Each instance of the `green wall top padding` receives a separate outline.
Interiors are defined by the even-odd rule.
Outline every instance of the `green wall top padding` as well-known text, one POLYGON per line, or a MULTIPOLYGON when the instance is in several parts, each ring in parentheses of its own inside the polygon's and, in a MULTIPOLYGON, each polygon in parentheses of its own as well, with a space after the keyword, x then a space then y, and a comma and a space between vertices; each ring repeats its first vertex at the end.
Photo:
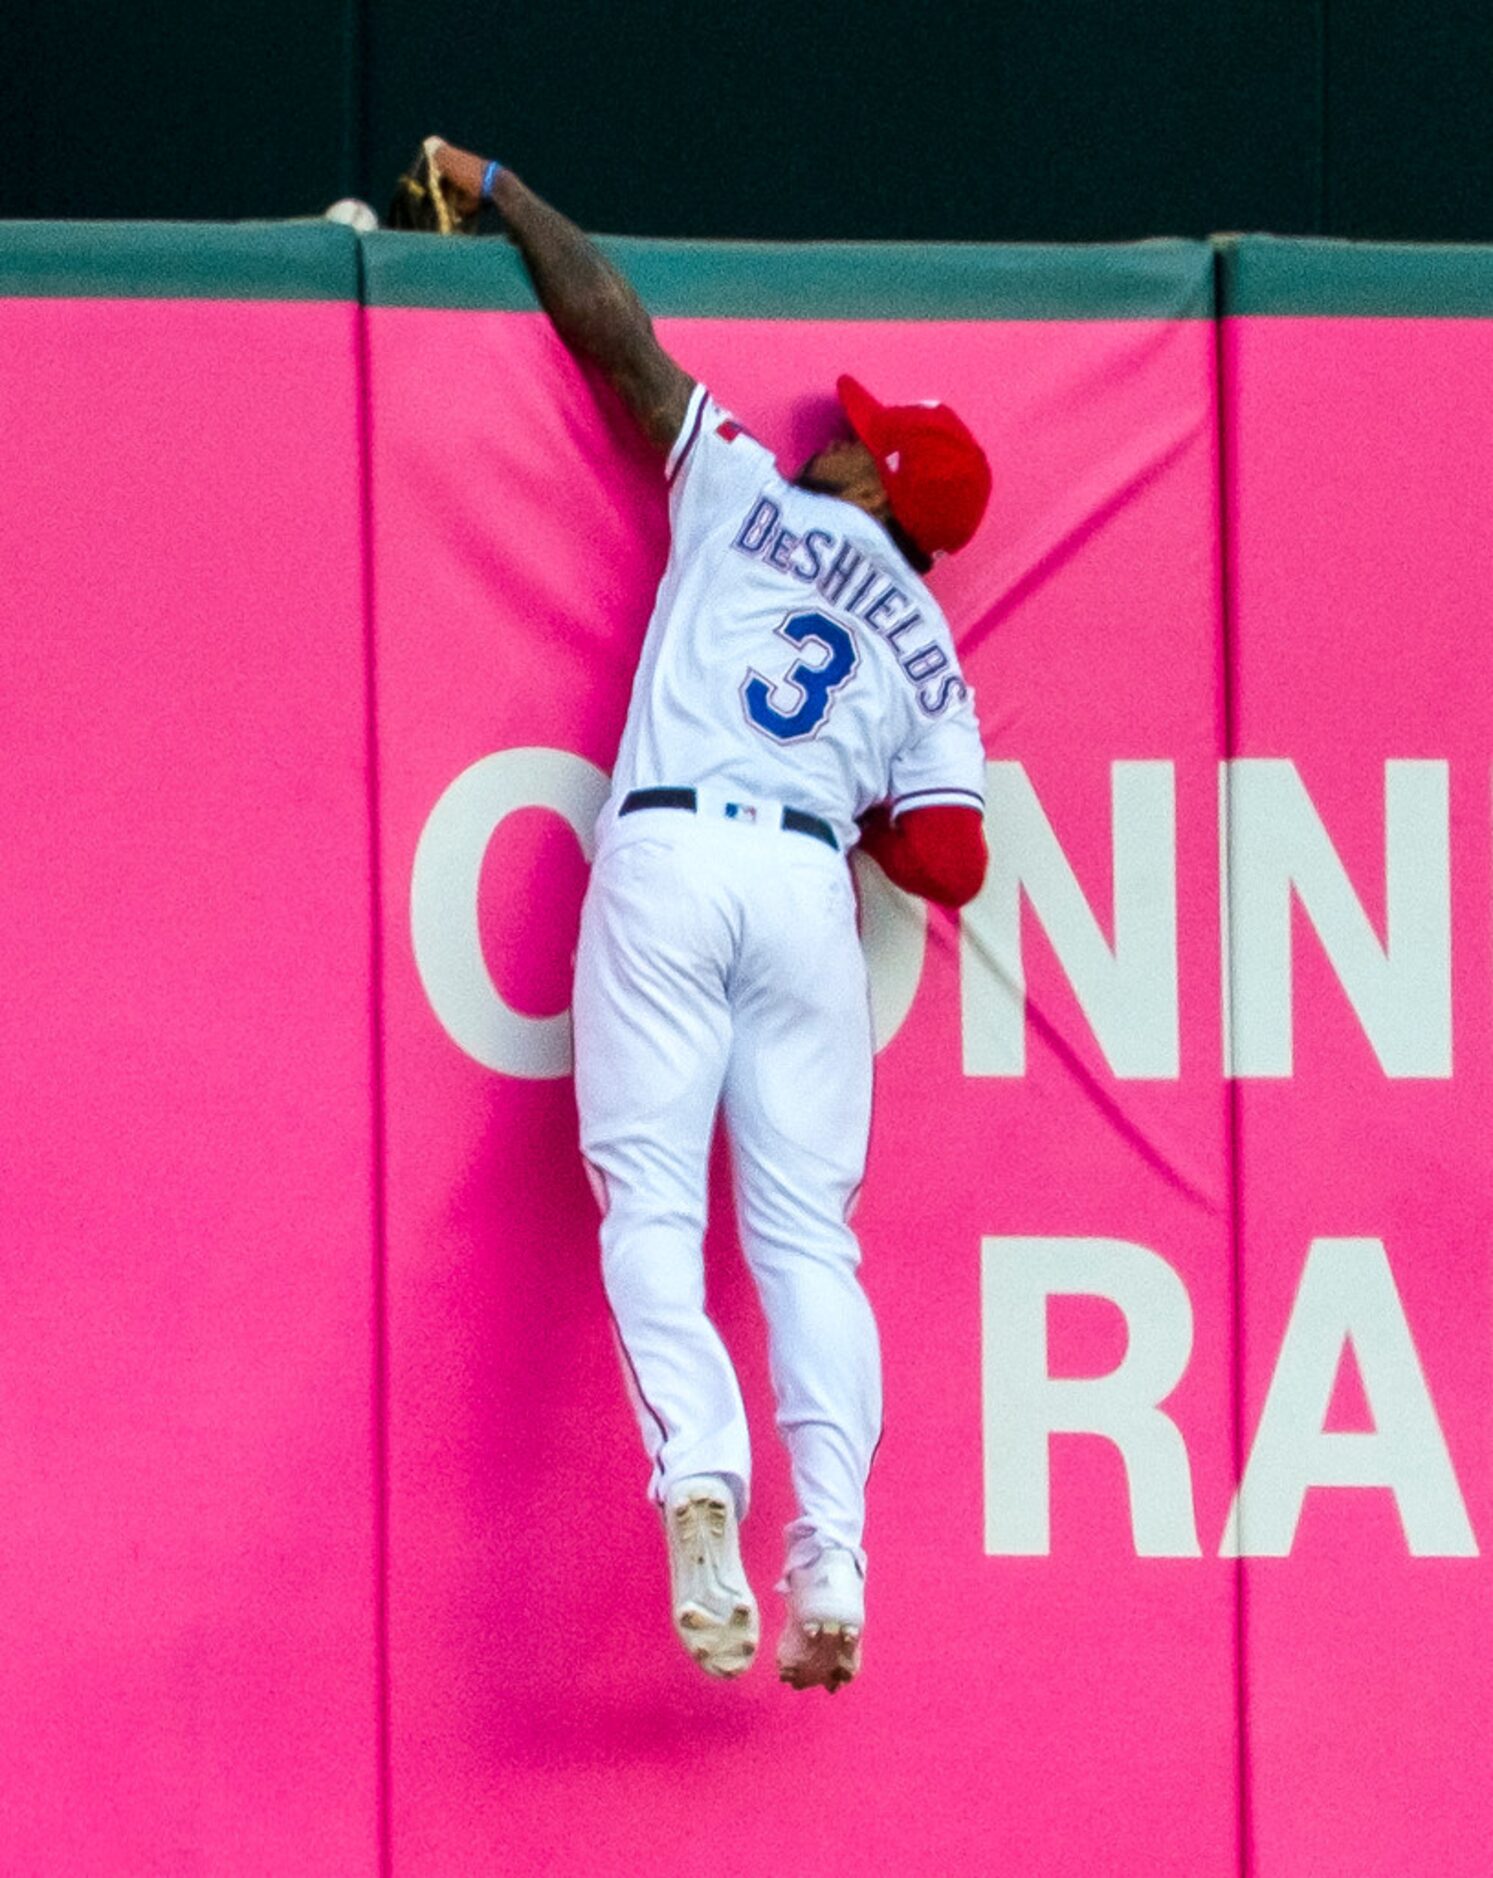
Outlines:
MULTIPOLYGON (((1208 244, 1176 240, 1089 246, 858 243, 800 244, 667 241, 613 237, 600 243, 630 278, 653 314, 740 318, 1010 320, 1208 318, 1213 314, 1213 266, 1208 244)), ((517 252, 499 239, 464 240, 383 232, 364 238, 367 301, 372 306, 501 310, 534 308, 535 299, 517 252)))
POLYGON ((1247 235, 1218 238, 1220 312, 1225 316, 1493 318, 1493 246, 1383 244, 1247 235))
POLYGON ((355 301, 357 297, 357 236, 347 227, 318 219, 304 223, 232 224, 173 222, 0 222, 0 297, 355 301))
MULTIPOLYGON (((602 244, 636 285, 652 311, 661 315, 747 318, 1012 320, 1210 318, 1214 311, 1214 253, 1220 311, 1227 315, 1493 318, 1493 247, 1385 244, 1243 235, 1218 238, 1213 245, 1177 240, 1087 246, 860 243, 789 244, 604 238, 602 244)), ((285 223, 107 222, 0 222, 0 297, 356 301, 359 291, 359 239, 348 228, 318 220, 285 223)), ((364 290, 370 306, 501 310, 533 308, 534 297, 518 253, 501 239, 457 240, 381 232, 361 240, 364 290)))

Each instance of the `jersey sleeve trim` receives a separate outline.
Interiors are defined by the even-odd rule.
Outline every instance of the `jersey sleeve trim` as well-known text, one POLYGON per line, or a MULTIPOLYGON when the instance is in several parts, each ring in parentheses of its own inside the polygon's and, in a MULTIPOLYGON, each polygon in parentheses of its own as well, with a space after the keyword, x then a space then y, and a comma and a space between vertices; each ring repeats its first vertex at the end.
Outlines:
POLYGON ((894 798, 890 805, 890 812, 894 818, 909 806, 924 807, 945 805, 956 806, 973 806, 983 811, 985 804, 983 796, 978 792, 953 786, 924 788, 906 792, 894 798))
POLYGON ((704 385, 697 382, 693 389, 679 433, 666 461, 665 472, 667 481, 672 483, 688 457, 700 432, 708 396, 704 385))

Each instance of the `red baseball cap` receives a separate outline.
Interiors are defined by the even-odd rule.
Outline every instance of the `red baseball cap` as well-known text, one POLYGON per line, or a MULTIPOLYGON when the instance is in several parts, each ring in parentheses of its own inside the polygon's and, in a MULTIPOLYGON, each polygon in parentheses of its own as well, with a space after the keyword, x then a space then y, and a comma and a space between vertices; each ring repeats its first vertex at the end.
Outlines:
POLYGON ((963 421, 947 406, 935 401, 884 406, 850 375, 841 375, 836 389, 854 432, 876 458, 894 517, 921 551, 931 556, 963 548, 974 534, 987 506, 992 484, 991 470, 982 449, 963 421))

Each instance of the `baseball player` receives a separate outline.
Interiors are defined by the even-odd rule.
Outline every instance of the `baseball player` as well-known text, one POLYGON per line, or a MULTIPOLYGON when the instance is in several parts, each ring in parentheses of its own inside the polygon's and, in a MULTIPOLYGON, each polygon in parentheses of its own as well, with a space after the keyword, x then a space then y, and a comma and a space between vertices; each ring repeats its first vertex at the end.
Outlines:
POLYGON ((768 450, 661 350, 639 297, 586 236, 502 166, 430 139, 424 186, 450 192, 451 221, 469 226, 480 203, 495 206, 562 341, 601 371, 664 461, 672 546, 648 627, 582 916, 573 1005, 581 1145, 602 1209, 602 1272, 667 1531, 675 1631, 710 1675, 738 1676, 757 1651, 759 1616, 738 1552, 751 1481, 748 1436, 737 1377, 705 1309, 702 1253, 709 1145, 719 1109, 730 1132, 740 1233, 768 1323, 772 1380, 800 1513, 788 1529, 779 1674, 793 1686, 837 1688, 857 1674, 864 1621, 864 1487, 881 1426, 880 1352, 849 1217, 864 1171, 873 1075, 869 1000, 846 856, 858 840, 905 889, 956 906, 978 892, 985 869, 982 741, 946 620, 922 580, 938 554, 964 546, 979 524, 991 488, 987 460, 962 422, 942 404, 884 406, 849 376, 838 382, 848 429, 786 481, 768 450))

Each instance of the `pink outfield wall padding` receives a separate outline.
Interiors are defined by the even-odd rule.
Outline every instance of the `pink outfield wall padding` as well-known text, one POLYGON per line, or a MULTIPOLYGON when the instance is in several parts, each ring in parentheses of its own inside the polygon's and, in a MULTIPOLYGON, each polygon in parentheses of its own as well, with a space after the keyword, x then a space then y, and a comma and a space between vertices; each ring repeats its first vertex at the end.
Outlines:
MULTIPOLYGON (((866 1670, 833 1702, 780 1688, 768 1662, 731 1687, 702 1679, 669 1634, 663 1546, 599 1285, 595 1210, 576 1151, 566 1004, 589 845, 667 537, 660 466, 535 312, 354 304, 353 255, 301 238, 333 300, 0 298, 0 508, 9 545, 0 647, 0 760, 6 785, 0 938, 0 1871, 33 1874, 543 1872, 1043 1873, 1044 1878, 1481 1878, 1486 1869, 1493 1216, 1486 1172, 1493 1057, 1488 319, 1298 316, 961 318, 660 317, 663 343, 793 469, 824 436, 842 370, 890 400, 947 397, 987 445, 997 489, 981 533, 934 574, 977 693, 989 759, 991 879, 964 916, 923 915, 857 862, 881 1047, 870 1170, 856 1220, 884 1343, 889 1418, 871 1483, 866 1670)), ((773 1427, 763 1333, 718 1168, 707 1247, 711 1306, 742 1371, 758 1461, 745 1553, 772 1635, 788 1481, 773 1427)), ((421 254, 385 245, 391 299, 421 254)))
MULTIPOLYGON (((1381 1244, 1453 1475, 1411 1533, 1389 1490, 1309 1492, 1288 1557, 1247 1560, 1243 1611, 1254 1871, 1331 1878, 1408 1872, 1479 1878, 1488 1868, 1486 1745, 1493 1722, 1493 1602, 1482 1558, 1448 1553, 1493 1535, 1488 1405, 1493 1392, 1493 1202, 1488 1175, 1493 1079, 1489 786, 1493 692, 1489 652, 1493 522, 1487 498, 1493 455, 1486 419, 1493 327, 1488 320, 1248 318, 1224 325, 1226 408, 1234 470, 1227 493, 1237 753, 1248 759, 1292 757, 1380 941, 1386 936, 1386 763, 1444 795, 1448 808, 1399 844, 1397 869, 1431 868, 1432 835, 1449 827, 1450 1073, 1389 1076, 1310 923, 1298 913, 1294 951, 1294 1057, 1290 1075, 1239 1079, 1244 1424, 1254 1431, 1314 1240, 1358 1236, 1381 1244), (1456 1531, 1458 1497, 1471 1533, 1456 1531)), ((1347 1433, 1372 1429, 1360 1351, 1344 1358, 1328 1425, 1347 1433)), ((1381 1416, 1415 1383, 1408 1357, 1380 1365, 1381 1416)), ((1429 1430, 1411 1460, 1424 1473, 1438 1446, 1429 1430)), ((1427 995, 1421 1039, 1430 1027, 1440 999, 1427 995)))
POLYGON ((353 305, 0 300, 0 501, 7 545, 0 689, 6 806, 0 941, 0 1868, 15 1874, 369 1873, 377 1861, 370 922, 353 305))
MULTIPOLYGON (((374 309, 369 314, 374 410, 389 1137, 392 1833, 398 1870, 430 1874, 474 1866, 617 1875, 651 1869, 727 1811, 711 1862, 723 1872, 1004 1870, 1201 1874, 1235 1869, 1235 1568, 1216 1557, 1136 1559, 1124 1471, 1108 1441, 1056 1440, 1050 1558, 987 1556, 982 1468, 981 1244, 1026 1235, 1101 1235, 1151 1248, 1192 1296, 1196 1351, 1171 1407, 1192 1448, 1199 1530, 1214 1553, 1232 1482, 1230 1181, 1218 1035, 1216 773, 1221 737, 1212 326, 1207 322, 994 323, 660 320, 662 341, 792 467, 824 435, 836 372, 851 368, 886 399, 946 396, 981 436, 1001 473, 983 533, 935 578, 968 655, 992 758, 1026 766, 1101 923, 1110 920, 1111 759, 1174 766, 1181 876, 1181 1076, 1117 1085, 1040 934, 1028 930, 1030 996, 1040 1015, 1025 1077, 964 1074, 955 923, 937 914, 911 1013, 881 1056, 870 1172, 857 1220, 885 1348, 890 1413, 871 1488, 868 1667, 859 1686, 830 1703, 784 1690, 766 1665, 738 1687, 705 1682, 669 1636, 662 1540, 607 1326, 569 1081, 536 1033, 529 1076, 496 1074, 477 1057, 525 1048, 476 1020, 461 1046, 435 1009, 462 1010, 419 904, 438 905, 446 928, 478 897, 484 962, 508 1008, 535 1018, 561 1011, 585 868, 562 816, 530 807, 501 821, 471 882, 496 802, 563 796, 610 763, 666 537, 659 468, 535 315, 374 309)), ((772 1629, 787 1489, 766 1387, 762 1331, 718 1185, 709 1246, 711 1299, 744 1374, 760 1466, 744 1547, 772 1629)), ((1103 1373, 1124 1355, 1112 1307, 1055 1302, 1054 1347, 1076 1375, 1103 1373)), ((976 1003, 992 995, 989 959, 961 968, 976 1003)))

